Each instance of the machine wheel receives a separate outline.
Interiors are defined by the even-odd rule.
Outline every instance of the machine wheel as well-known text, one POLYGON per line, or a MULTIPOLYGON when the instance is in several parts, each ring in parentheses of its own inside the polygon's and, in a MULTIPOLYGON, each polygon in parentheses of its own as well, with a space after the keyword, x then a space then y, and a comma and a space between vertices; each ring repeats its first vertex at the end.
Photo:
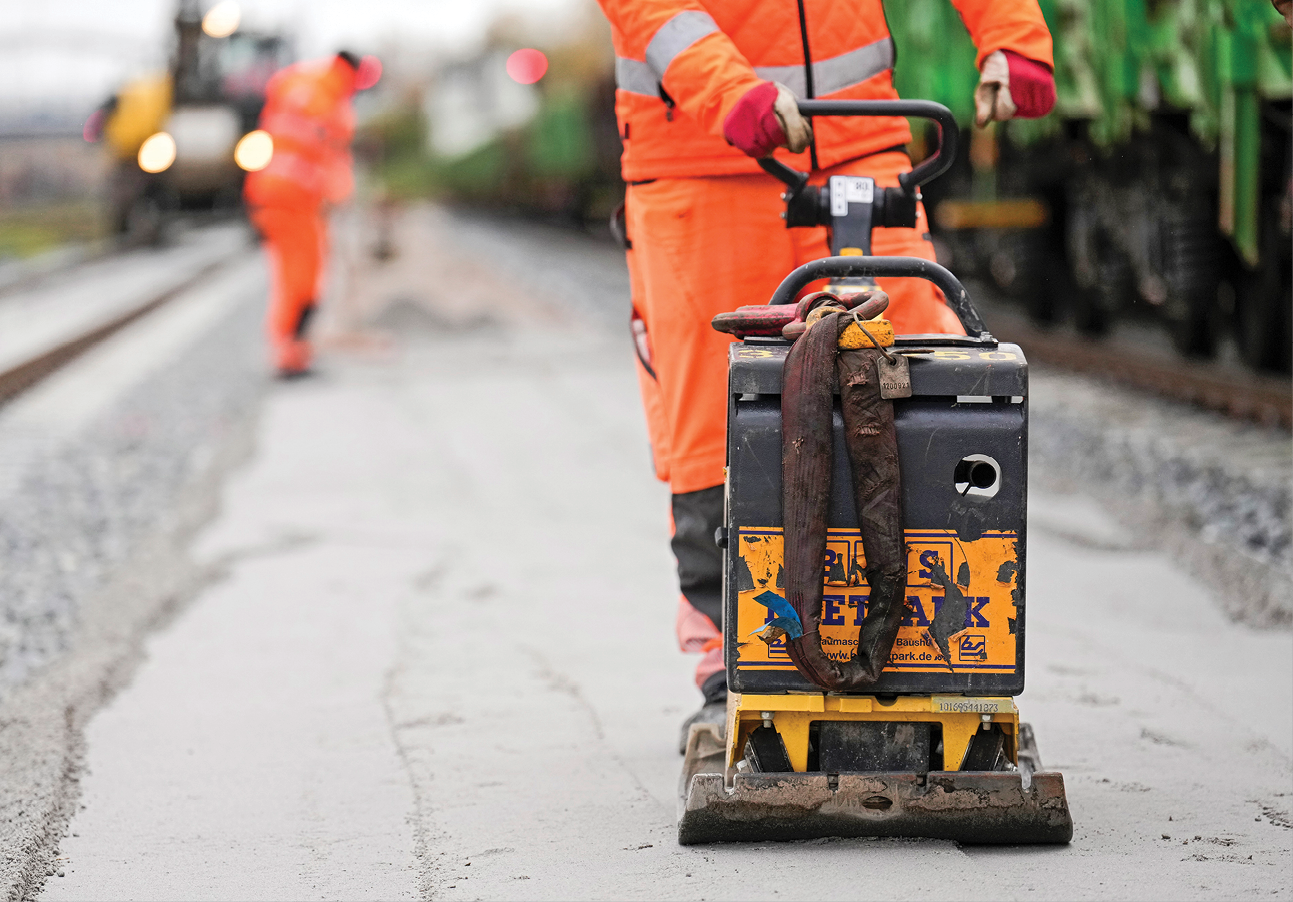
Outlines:
POLYGON ((150 192, 139 195, 125 212, 123 233, 127 240, 135 243, 156 246, 163 243, 165 215, 162 205, 150 192))
POLYGON ((1056 320, 1060 307, 1059 300, 1069 293, 1070 288, 1063 263, 1064 255, 1062 243, 1054 235, 1050 226, 1036 229, 1015 231, 1002 236, 989 260, 989 272, 998 288, 1005 294, 1021 303, 1033 321, 1047 324, 1056 320))
POLYGON ((1254 269, 1240 267, 1235 286, 1235 333, 1240 353, 1245 362, 1253 368, 1289 372, 1293 349, 1293 331, 1290 327, 1293 319, 1293 287, 1288 279, 1293 262, 1290 252, 1291 235, 1280 226, 1277 205, 1269 203, 1263 212, 1260 251, 1262 264, 1254 269))
POLYGON ((1184 355, 1196 357, 1210 357, 1215 353, 1218 330, 1218 292, 1220 285, 1219 267, 1222 247, 1211 213, 1213 208, 1209 206, 1200 213, 1180 214, 1178 218, 1160 224, 1162 253, 1161 272, 1168 291, 1164 312, 1175 348, 1184 355))
POLYGON ((1107 333, 1116 310, 1123 306, 1133 287, 1133 275, 1130 262, 1100 226, 1093 211, 1080 199, 1070 205, 1070 212, 1066 219, 1066 246, 1075 288, 1071 298, 1071 310, 1074 324, 1079 331, 1089 336, 1099 336, 1107 333))
POLYGON ((113 170, 109 183, 109 195, 111 227, 118 239, 129 245, 157 245, 162 244, 169 211, 176 205, 157 181, 146 176, 132 163, 121 163, 113 170))
POLYGON ((1216 348, 1216 329, 1217 311, 1214 293, 1209 297, 1206 292, 1192 290, 1176 301, 1177 307, 1168 313, 1169 329, 1173 344, 1182 355, 1205 359, 1214 356, 1216 348))
POLYGON ((1110 256, 1099 264, 1097 281, 1093 288, 1074 292, 1071 304, 1074 326, 1085 335, 1097 337, 1107 334, 1115 318, 1115 312, 1124 305, 1132 290, 1133 275, 1130 263, 1111 246, 1107 249, 1110 256))
POLYGON ((1028 246, 1028 252, 1031 256, 1028 266, 1032 278, 1026 299, 1027 310, 1036 323, 1049 324, 1056 322, 1065 306, 1071 306, 1077 293, 1066 256, 1066 250, 1063 231, 1052 222, 1033 234, 1028 246))
POLYGON ((129 234, 131 226, 131 212, 141 196, 146 193, 146 182, 143 173, 132 163, 119 163, 110 173, 108 181, 108 197, 110 222, 112 231, 115 235, 125 238, 129 234))

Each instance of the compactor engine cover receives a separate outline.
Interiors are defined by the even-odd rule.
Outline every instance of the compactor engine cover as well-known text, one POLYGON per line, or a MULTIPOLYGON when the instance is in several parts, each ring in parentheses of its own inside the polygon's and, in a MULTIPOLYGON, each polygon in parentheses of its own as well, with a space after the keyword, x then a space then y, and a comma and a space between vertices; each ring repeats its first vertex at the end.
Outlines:
MULTIPOLYGON (((952 345, 945 336, 906 336, 892 350, 909 358, 912 397, 894 401, 907 551, 907 610, 890 659, 872 693, 1014 696, 1023 691, 1024 680, 1026 507, 1027 491, 1027 364, 1018 346, 1004 343, 994 346, 952 345)), ((781 379, 790 344, 784 340, 752 337, 731 346, 726 529, 724 639, 730 691, 741 693, 821 692, 796 671, 781 642, 766 643, 758 635, 775 617, 765 592, 783 597, 781 379)), ((834 417, 835 455, 827 550, 823 566, 822 648, 829 656, 846 661, 853 653, 869 597, 837 398, 834 417)))
MULTIPOLYGON (((827 692, 800 675, 785 648, 786 619, 782 518, 782 373, 790 342, 752 336, 731 346, 726 524, 717 539, 725 549, 724 636, 729 695, 725 727, 692 726, 679 791, 679 838, 682 843, 803 839, 828 836, 906 836, 950 839, 967 843, 1066 843, 1073 835, 1062 774, 1044 771, 1030 727, 1021 721, 1013 697, 1024 688, 1026 490, 1027 486, 1027 366, 1017 345, 940 336, 904 336, 889 351, 909 360, 911 396, 893 399, 906 552, 906 608, 888 662, 865 692, 827 692)), ((870 598, 836 385, 833 468, 820 623, 821 649, 843 663, 852 658, 870 598)))

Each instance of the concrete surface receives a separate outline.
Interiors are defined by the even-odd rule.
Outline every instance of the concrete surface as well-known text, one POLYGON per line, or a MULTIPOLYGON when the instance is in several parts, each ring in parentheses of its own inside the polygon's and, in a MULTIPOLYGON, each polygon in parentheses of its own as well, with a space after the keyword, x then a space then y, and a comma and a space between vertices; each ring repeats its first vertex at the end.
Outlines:
POLYGON ((0 898, 19 895, 42 882, 76 803, 83 728, 91 715, 128 679, 143 637, 181 604, 206 577, 187 552, 194 528, 211 517, 223 475, 245 455, 265 378, 259 329, 266 277, 259 258, 249 257, 226 268, 87 353, 75 363, 0 409, 0 898))
POLYGON ((1293 843, 1293 638, 1232 623, 1184 569, 1140 541, 1086 496, 1034 493, 1030 544, 1028 690, 1021 700, 1047 766, 1065 773, 1077 831, 1070 847, 981 849, 927 841, 847 841, 680 848, 673 838, 677 724, 697 702, 688 660, 673 648, 674 587, 667 546, 667 494, 652 479, 619 298, 595 312, 538 289, 518 295, 470 254, 472 235, 427 216, 411 224, 417 249, 369 278, 335 319, 334 351, 319 378, 280 386, 267 403, 255 461, 230 484, 222 513, 192 551, 199 562, 224 562, 228 573, 153 637, 134 681, 88 726, 82 801, 43 893, 44 899, 383 898, 1289 898, 1293 843), (364 320, 399 330, 392 343, 358 328, 364 320))

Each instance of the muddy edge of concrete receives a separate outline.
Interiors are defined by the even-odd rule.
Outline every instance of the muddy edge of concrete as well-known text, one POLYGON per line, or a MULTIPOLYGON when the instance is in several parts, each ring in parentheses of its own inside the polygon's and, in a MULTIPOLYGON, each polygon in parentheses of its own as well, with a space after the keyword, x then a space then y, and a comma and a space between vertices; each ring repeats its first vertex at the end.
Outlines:
POLYGON ((266 385, 260 342, 258 298, 247 296, 204 330, 193 344, 96 415, 89 426, 28 468, 11 495, 0 564, 5 591, 0 608, 8 623, 6 658, 21 661, 0 687, 0 894, 9 899, 33 898, 57 871, 57 852, 79 800, 85 726, 98 709, 129 681, 149 632, 160 627, 224 569, 220 566, 197 567, 187 552, 195 532, 215 515, 225 475, 250 456, 260 402, 266 385), (32 627, 42 612, 55 627, 43 629, 32 627), (13 586, 24 575, 36 585, 13 586), (61 548, 43 548, 54 537, 61 548), (23 529, 39 532, 24 541, 23 529), (10 607, 24 605, 20 618, 10 607))
POLYGON ((1256 628, 1293 629, 1293 550, 1290 509, 1293 492, 1293 439, 1287 431, 1228 420, 1217 415, 1086 378, 1041 368, 1032 384, 1030 400, 1030 476, 1039 486, 1065 491, 1079 491, 1094 496, 1146 543, 1163 548, 1188 572, 1208 586, 1228 617, 1256 628))

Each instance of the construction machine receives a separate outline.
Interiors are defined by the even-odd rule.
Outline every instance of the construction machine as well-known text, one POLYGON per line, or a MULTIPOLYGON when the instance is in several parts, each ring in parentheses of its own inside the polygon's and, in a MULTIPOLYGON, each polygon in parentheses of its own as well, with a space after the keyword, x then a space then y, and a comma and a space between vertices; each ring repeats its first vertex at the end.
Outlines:
POLYGON ((157 241, 167 220, 175 214, 238 209, 245 169, 258 165, 240 148, 255 133, 267 83, 274 72, 291 61, 291 45, 283 36, 238 28, 237 4, 226 0, 203 13, 198 0, 180 0, 175 19, 175 45, 169 70, 136 79, 124 86, 95 114, 99 132, 114 161, 109 194, 111 224, 115 233, 145 241, 157 241))
POLYGON ((767 303, 716 316, 714 327, 739 337, 730 350, 725 519, 715 541, 725 550, 723 633, 729 694, 725 725, 695 724, 688 736, 679 796, 679 840, 682 844, 866 836, 931 837, 970 843, 1067 843, 1073 830, 1061 774, 1043 769, 1032 733, 1014 700, 1025 687, 1028 370, 1021 348, 992 337, 957 277, 929 259, 871 256, 873 227, 915 227, 920 186, 949 169, 957 150, 957 124, 946 107, 926 101, 803 101, 798 104, 804 116, 907 115, 938 124, 940 146, 891 188, 867 178, 834 176, 821 186, 772 158, 760 165, 785 183, 786 227, 829 227, 832 255, 791 272, 767 303), (875 288, 875 277, 927 278, 941 289, 966 335, 896 335, 881 315, 888 299, 875 288), (828 289, 799 298, 804 287, 825 277, 828 289))

